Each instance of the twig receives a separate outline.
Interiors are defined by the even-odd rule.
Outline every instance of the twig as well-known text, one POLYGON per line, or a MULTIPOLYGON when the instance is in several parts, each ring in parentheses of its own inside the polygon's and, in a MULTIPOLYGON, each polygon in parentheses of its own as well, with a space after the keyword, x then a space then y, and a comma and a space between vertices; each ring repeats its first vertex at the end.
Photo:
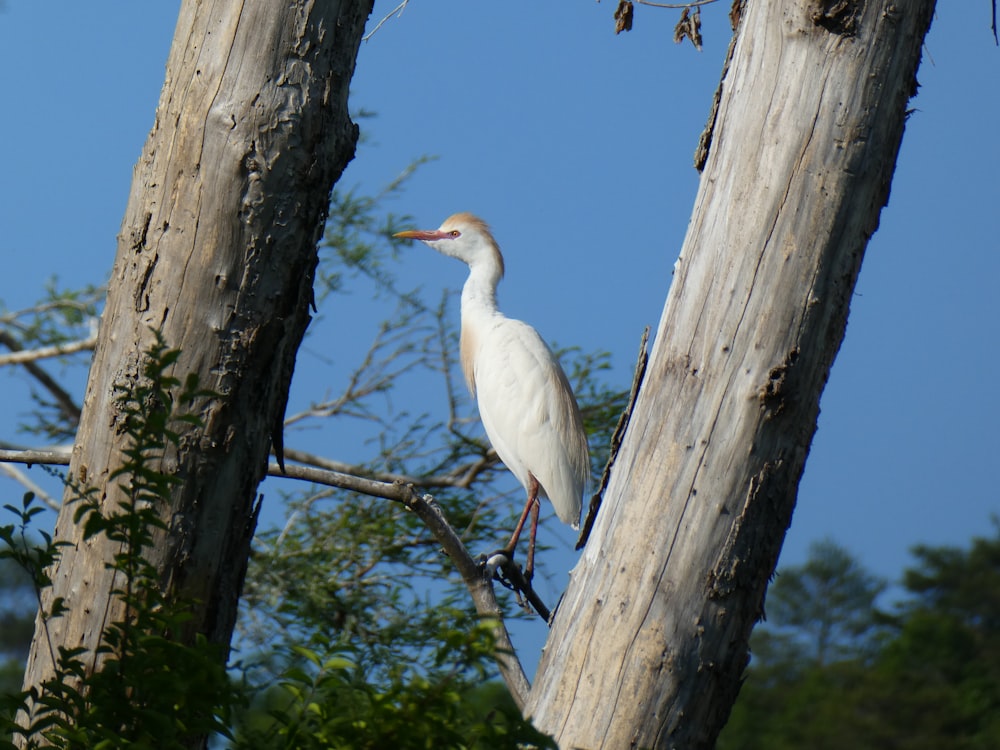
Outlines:
POLYGON ((438 346, 441 362, 440 367, 445 386, 448 406, 448 430, 454 433, 459 422, 457 405, 458 401, 453 376, 455 362, 452 353, 452 347, 449 341, 449 330, 446 317, 446 309, 450 294, 449 290, 443 290, 440 304, 434 314, 437 326, 438 346))
POLYGON ((470 487, 473 481, 485 470, 491 468, 499 463, 499 459, 494 450, 490 450, 487 455, 457 466, 446 473, 428 476, 419 476, 390 472, 371 472, 360 466, 337 461, 296 449, 285 449, 284 454, 286 459, 321 469, 353 475, 366 475, 375 480, 391 483, 398 482, 424 488, 437 488, 450 487, 464 489, 470 487))
POLYGON ((47 505, 50 509, 58 511, 60 506, 58 502, 51 497, 48 493, 35 483, 22 471, 14 467, 0 462, 0 472, 5 474, 12 479, 17 482, 47 505))
MULTIPOLYGON (((449 473, 427 477, 414 477, 409 475, 392 473, 376 473, 368 475, 379 485, 401 483, 426 488, 440 488, 445 487, 468 488, 473 480, 484 470, 499 463, 494 450, 489 455, 457 467, 449 473)), ((35 464, 58 465, 69 465, 71 452, 48 449, 0 449, 0 463, 18 463, 30 466, 35 464)), ((334 476, 358 476, 366 473, 364 468, 293 449, 286 449, 285 458, 308 466, 298 467, 304 469, 311 467, 334 476)), ((312 477, 300 476, 291 470, 295 466, 286 466, 287 473, 282 473, 276 464, 270 464, 268 472, 269 476, 306 479, 313 481, 312 477)), ((362 488, 331 485, 370 494, 362 488)))
POLYGON ((71 299, 61 298, 48 300, 20 310, 0 314, 0 324, 9 325, 21 329, 25 326, 17 321, 21 319, 31 316, 41 317, 46 313, 56 310, 72 309, 81 312, 89 317, 93 316, 93 305, 105 297, 107 290, 104 285, 88 289, 81 299, 71 299))
POLYGON ((70 461, 70 452, 55 450, 20 450, 0 449, 0 463, 15 463, 26 464, 29 468, 33 465, 68 465, 70 461))
MULTIPOLYGON (((347 474, 297 465, 286 465, 286 476, 353 491, 402 503, 405 507, 418 515, 455 564, 471 596, 480 616, 493 622, 497 664, 519 710, 524 705, 531 686, 513 647, 491 584, 444 516, 440 508, 431 496, 418 494, 411 485, 399 482, 387 483, 347 474)), ((273 462, 269 467, 269 474, 281 476, 280 468, 273 462)))
POLYGON ((94 335, 86 339, 34 349, 24 349, 12 351, 7 354, 0 355, 0 366, 8 365, 25 364, 44 359, 67 355, 86 350, 92 350, 96 344, 98 338, 94 335))
POLYGON ((404 356, 412 354, 416 347, 406 343, 406 332, 402 330, 402 322, 383 322, 359 366, 351 373, 349 381, 342 394, 336 398, 310 405, 308 409, 285 418, 284 423, 285 428, 307 418, 326 418, 336 415, 346 415, 361 419, 378 420, 368 412, 362 401, 367 397, 387 392, 396 379, 421 363, 419 357, 390 369, 391 365, 404 356), (391 346, 393 350, 379 360, 375 359, 391 346))
POLYGON ((361 39, 366 42, 394 15, 402 13, 409 1, 410 0, 402 0, 402 2, 394 9, 382 18, 372 30, 361 39))
POLYGON ((589 537, 602 501, 604 493, 609 482, 611 469, 617 457, 639 393, 644 376, 648 359, 647 346, 649 331, 648 325, 644 330, 641 339, 640 348, 627 404, 619 419, 611 439, 611 448, 608 460, 604 468, 597 492, 592 496, 584 523, 578 540, 575 546, 576 551, 582 549, 589 537))
MULTIPOLYGON (((54 398, 64 418, 73 425, 78 424, 82 412, 69 393, 37 363, 29 359, 28 361, 21 363, 28 373, 38 381, 54 398)), ((24 350, 22 345, 18 339, 5 330, 0 330, 0 344, 4 345, 13 353, 19 353, 24 350)))
MULTIPOLYGON (((341 472, 291 464, 286 465, 284 471, 273 461, 268 466, 268 475, 299 479, 399 502, 418 515, 455 564, 471 596, 477 611, 482 618, 492 622, 496 649, 496 659, 501 673, 518 707, 523 709, 530 689, 530 684, 514 649, 491 583, 477 562, 473 559, 433 498, 428 495, 419 495, 411 484, 400 482, 384 482, 341 472)), ((0 462, 67 465, 71 456, 66 452, 33 450, 0 450, 0 462)))

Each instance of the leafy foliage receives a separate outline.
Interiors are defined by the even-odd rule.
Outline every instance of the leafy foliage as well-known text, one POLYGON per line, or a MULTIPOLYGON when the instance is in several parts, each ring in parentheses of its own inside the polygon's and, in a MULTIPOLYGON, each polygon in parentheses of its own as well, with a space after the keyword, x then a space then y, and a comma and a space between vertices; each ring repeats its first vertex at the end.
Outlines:
MULTIPOLYGON (((62 288, 54 277, 47 285, 43 298, 29 309, 8 312, 0 302, 0 345, 11 351, 19 351, 66 344, 90 338, 96 330, 99 303, 104 299, 104 287, 88 286, 81 289, 62 288)), ((57 378, 38 362, 28 362, 24 366, 30 377, 30 399, 35 406, 19 427, 21 431, 56 441, 72 440, 81 413, 78 403, 65 384, 65 371, 72 359, 63 356, 62 361, 64 376, 57 378)), ((74 367, 71 380, 85 376, 85 368, 74 367)))
POLYGON ((539 734, 519 715, 503 685, 483 681, 486 666, 492 661, 493 646, 488 625, 467 622, 461 612, 453 610, 454 622, 442 632, 427 631, 427 637, 437 638, 437 652, 443 663, 433 674, 422 674, 402 663, 394 664, 389 679, 373 680, 360 665, 352 661, 350 649, 339 653, 320 643, 314 649, 294 645, 283 652, 284 667, 276 683, 255 692, 255 704, 239 718, 235 748, 437 748, 477 748, 554 747, 550 740, 539 734), (469 672, 478 673, 478 680, 469 680, 469 672))
MULTIPOLYGON (((497 684, 490 628, 478 619, 450 563, 417 517, 384 500, 323 488, 287 495, 288 520, 282 528, 259 531, 250 562, 239 623, 240 670, 254 700, 236 719, 237 747, 516 747, 521 742, 544 748, 548 743, 521 718, 505 689, 497 684)), ((370 463, 342 468, 382 479, 412 482, 431 491, 469 547, 498 547, 495 535, 512 492, 519 497, 479 430, 472 403, 457 384, 457 316, 447 308, 455 295, 446 293, 437 305, 426 301, 420 291, 400 285, 389 262, 399 247, 390 235, 402 227, 391 216, 382 224, 365 217, 381 205, 366 199, 355 206, 357 192, 335 193, 322 269, 333 290, 350 278, 352 292, 395 301, 394 319, 383 324, 343 393, 287 419, 298 427, 339 420, 376 426, 370 463), (396 412, 392 403, 426 403, 425 382, 443 390, 445 415, 396 412)), ((578 384, 587 386, 606 412, 617 395, 596 383, 607 355, 581 356, 575 352, 571 369, 578 384)))
MULTIPOLYGON (((123 506, 109 513, 88 488, 78 488, 76 519, 91 534, 105 534, 123 545, 113 564, 124 573, 118 594, 128 615, 105 632, 106 666, 96 675, 85 674, 80 653, 63 653, 59 664, 70 690, 48 685, 33 729, 68 747, 100 744, 113 734, 141 745, 155 735, 157 748, 202 732, 221 734, 232 747, 403 747, 511 748, 552 746, 521 717, 505 688, 496 681, 491 624, 479 620, 448 560, 415 516, 388 501, 325 488, 294 487, 283 496, 288 515, 283 527, 258 531, 246 580, 230 681, 221 681, 218 653, 200 640, 186 647, 173 637, 185 628, 182 602, 172 603, 158 587, 145 553, 155 545, 163 525, 155 510, 175 479, 147 469, 149 459, 176 444, 175 421, 194 419, 183 410, 198 386, 169 375, 178 355, 160 343, 149 354, 150 370, 143 382, 120 394, 132 443, 125 467, 113 478, 128 492, 123 506), (162 668, 183 661, 187 669, 162 668)), ((358 188, 334 191, 317 280, 319 310, 349 293, 384 300, 394 306, 339 392, 286 417, 286 459, 416 485, 432 492, 470 549, 493 549, 506 540, 505 526, 524 499, 481 434, 473 402, 465 395, 456 360, 458 338, 454 291, 431 297, 400 282, 393 270, 400 243, 391 236, 411 220, 387 211, 386 201, 397 195, 422 158, 373 196, 358 188), (346 465, 290 448, 296 436, 332 425, 369 449, 370 457, 361 465, 346 465), (427 406, 430 389, 439 396, 442 408, 427 406)), ((626 397, 603 383, 609 356, 570 348, 559 352, 581 401, 597 470, 606 458, 607 439, 626 397)), ((34 414, 32 427, 45 434, 72 435, 76 425, 71 410, 53 413, 50 426, 34 414)), ((514 602, 504 601, 504 610, 518 616, 514 602)))
MULTIPOLYGON (((142 379, 134 385, 117 387, 116 403, 124 416, 123 429, 129 438, 124 461, 111 479, 117 479, 126 499, 117 508, 104 508, 94 487, 76 487, 76 522, 83 524, 85 540, 100 535, 120 543, 119 551, 107 565, 121 576, 121 586, 113 594, 120 604, 121 616, 105 625, 95 655, 84 649, 49 646, 56 674, 39 687, 4 698, 2 726, 7 733, 24 737, 28 748, 49 745, 66 748, 135 747, 180 748, 208 732, 226 732, 228 712, 236 697, 225 670, 220 648, 199 636, 188 646, 181 639, 191 602, 172 598, 162 588, 156 568, 145 557, 163 527, 158 507, 169 498, 169 487, 177 479, 152 469, 152 461, 180 439, 171 426, 177 421, 197 421, 195 416, 179 410, 202 393, 192 378, 183 383, 167 373, 180 352, 170 350, 158 339, 146 353, 142 379), (16 711, 24 711, 28 718, 25 727, 12 721, 16 711)), ((4 554, 29 572, 40 604, 42 590, 51 584, 47 573, 58 560, 60 544, 44 533, 42 546, 28 546, 26 528, 41 510, 29 493, 20 508, 5 506, 19 517, 20 524, 1 527, 0 536, 8 547, 4 554)), ((50 638, 50 623, 65 612, 65 604, 57 597, 41 614, 43 633, 50 638)))
POLYGON ((397 257, 405 242, 392 236, 413 221, 409 215, 397 215, 386 209, 386 202, 400 194, 409 178, 424 164, 433 161, 432 157, 423 156, 413 161, 401 173, 373 195, 368 195, 358 187, 344 189, 338 186, 333 189, 323 244, 326 250, 317 273, 317 283, 320 301, 332 293, 344 293, 348 291, 347 282, 361 275, 373 282, 378 293, 391 295, 407 301, 414 306, 421 307, 420 298, 411 291, 399 289, 388 263, 397 257))
POLYGON ((0 613, 0 694, 14 692, 20 688, 34 628, 35 613, 38 605, 32 574, 27 572, 44 567, 38 559, 38 541, 28 537, 28 527, 35 508, 33 495, 26 492, 21 509, 11 506, 4 506, 8 512, 13 511, 20 521, 20 526, 10 525, 0 526, 0 600, 4 603, 0 613))

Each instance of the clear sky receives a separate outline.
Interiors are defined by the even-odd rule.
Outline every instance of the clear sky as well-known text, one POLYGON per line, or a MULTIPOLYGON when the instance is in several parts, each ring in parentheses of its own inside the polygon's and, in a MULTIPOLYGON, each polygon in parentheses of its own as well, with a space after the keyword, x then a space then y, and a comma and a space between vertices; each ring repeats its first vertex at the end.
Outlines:
MULTIPOLYGON (((476 211, 492 224, 508 262, 499 302, 508 314, 532 322, 549 341, 612 352, 615 380, 626 388, 643 326, 656 328, 698 183, 691 156, 705 121, 729 39, 728 3, 703 7, 704 52, 671 41, 678 12, 637 6, 634 31, 613 35, 613 3, 469 2, 465 0, 412 0, 401 17, 391 19, 361 47, 351 105, 378 113, 342 183, 377 189, 420 154, 439 157, 420 169, 392 210, 413 214, 425 229, 458 210, 476 211)), ((965 544, 973 535, 990 533, 990 517, 1000 509, 996 480, 1000 317, 997 177, 1000 160, 1000 56, 990 33, 989 2, 941 3, 925 51, 889 205, 867 250, 844 345, 833 368, 782 563, 803 562, 809 543, 829 534, 880 576, 897 579, 914 544, 965 544)), ((77 3, 6 0, 0 7, 0 88, 4 93, 0 140, 5 145, 0 190, 0 298, 9 310, 30 305, 53 273, 67 284, 101 283, 111 266, 135 161, 152 123, 179 1, 154 0, 77 3)), ((352 295, 336 302, 326 316, 337 324, 313 330, 297 365, 291 412, 345 376, 321 354, 328 349, 364 351, 379 319, 378 306, 352 295)), ((465 268, 416 246, 400 260, 399 274, 430 289, 461 286, 465 268)), ((0 440, 19 440, 10 427, 25 407, 26 379, 0 372, 0 440)), ((359 459, 344 438, 308 448, 345 461, 359 459)), ((1 502, 18 499, 21 488, 0 478, 1 502)), ((372 26, 398 3, 377 1, 372 26)))

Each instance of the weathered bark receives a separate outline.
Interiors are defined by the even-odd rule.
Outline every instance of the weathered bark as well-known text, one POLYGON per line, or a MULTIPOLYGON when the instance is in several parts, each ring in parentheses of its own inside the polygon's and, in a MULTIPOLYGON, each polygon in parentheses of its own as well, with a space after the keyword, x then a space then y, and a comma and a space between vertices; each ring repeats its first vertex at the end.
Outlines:
MULTIPOLYGON (((348 89, 371 0, 310 0, 213 3, 185 0, 181 8, 154 124, 134 174, 69 474, 79 485, 99 488, 102 506, 115 509, 122 493, 108 475, 121 464, 123 435, 112 386, 136 382, 154 329, 160 329, 168 346, 183 351, 174 372, 198 375, 201 386, 220 394, 197 404, 204 427, 180 426, 180 448, 169 453, 158 468, 182 479, 161 516, 170 526, 150 555, 170 592, 199 600, 190 628, 223 645, 230 643, 255 520, 255 491, 266 470, 272 432, 282 419, 296 353, 309 319, 317 246, 327 211, 330 190, 354 152, 358 132, 347 113, 348 89)), ((72 521, 74 506, 65 503, 56 525, 56 539, 68 540, 44 603, 62 596, 69 611, 48 625, 55 646, 94 648, 105 623, 121 617, 120 605, 112 595, 113 574, 104 567, 115 551, 102 536, 84 541, 72 521)), ((38 627, 25 676, 25 686, 38 685, 53 673, 46 638, 38 627)))
POLYGON ((558 610, 526 710, 540 730, 553 734, 562 748, 711 747, 735 699, 747 656, 747 642, 790 520, 803 467, 816 424, 819 397, 844 334, 850 301, 866 244, 886 202, 933 0, 899 4, 891 0, 828 2, 821 0, 748 0, 724 80, 710 148, 692 218, 652 352, 645 380, 595 528, 558 610))

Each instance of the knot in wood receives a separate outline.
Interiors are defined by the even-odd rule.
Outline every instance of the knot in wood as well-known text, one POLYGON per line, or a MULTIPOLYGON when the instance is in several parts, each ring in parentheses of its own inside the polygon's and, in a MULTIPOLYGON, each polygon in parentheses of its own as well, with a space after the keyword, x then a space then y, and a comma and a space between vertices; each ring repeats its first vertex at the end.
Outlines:
POLYGON ((844 36, 853 36, 857 29, 857 0, 815 0, 810 15, 810 19, 814 24, 823 28, 830 32, 844 36))
POLYGON ((782 411, 784 401, 787 396, 787 387, 789 374, 799 355, 799 350, 795 348, 788 352, 782 364, 774 367, 769 371, 767 380, 757 393, 762 406, 772 409, 775 416, 782 411))

